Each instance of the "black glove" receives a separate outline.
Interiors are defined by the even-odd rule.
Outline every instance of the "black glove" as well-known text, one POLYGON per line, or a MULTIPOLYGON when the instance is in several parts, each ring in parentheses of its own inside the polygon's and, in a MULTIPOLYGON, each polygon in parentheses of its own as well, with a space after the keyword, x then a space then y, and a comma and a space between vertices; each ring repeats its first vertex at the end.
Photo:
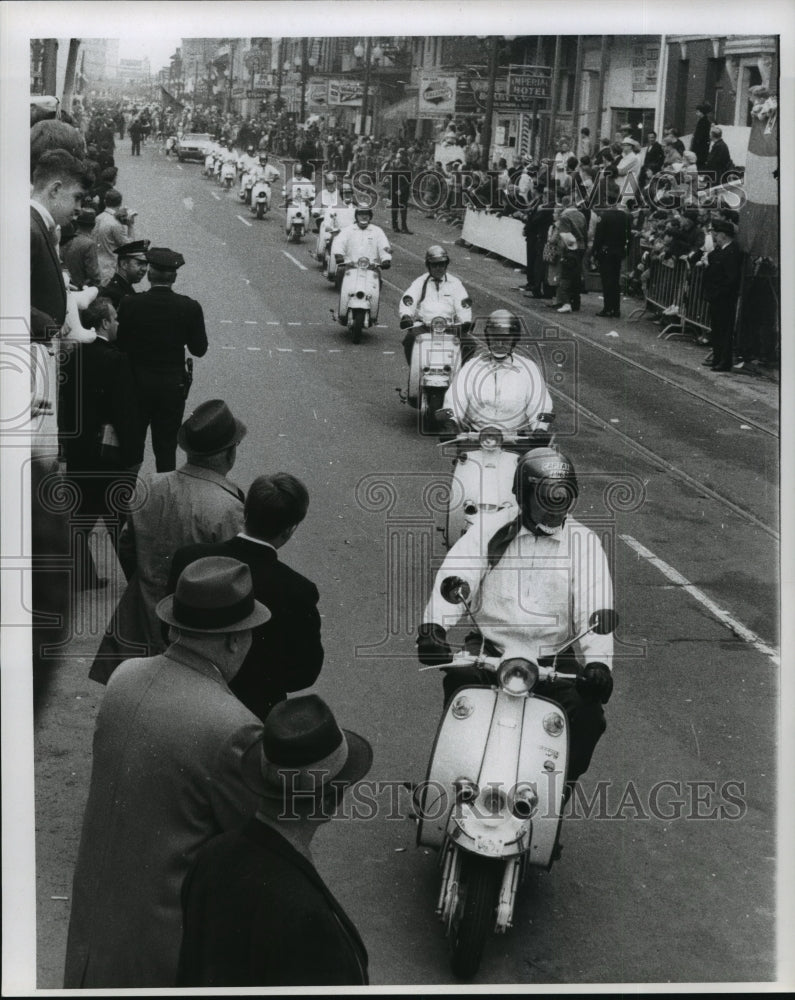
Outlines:
POLYGON ((412 327, 415 321, 409 316, 405 316, 400 319, 400 329, 406 329, 412 327))
POLYGON ((390 268, 391 266, 391 260, 385 260, 380 263, 380 266, 382 270, 386 270, 390 268))
POLYGON ((446 641, 446 631, 436 623, 424 623, 419 626, 417 641, 419 661, 423 664, 429 666, 447 663, 451 662, 453 657, 452 648, 446 641))
POLYGON ((584 671, 577 677, 576 688, 578 692, 586 701, 600 701, 603 705, 609 701, 613 688, 613 680, 611 671, 604 663, 596 661, 585 664, 584 671))

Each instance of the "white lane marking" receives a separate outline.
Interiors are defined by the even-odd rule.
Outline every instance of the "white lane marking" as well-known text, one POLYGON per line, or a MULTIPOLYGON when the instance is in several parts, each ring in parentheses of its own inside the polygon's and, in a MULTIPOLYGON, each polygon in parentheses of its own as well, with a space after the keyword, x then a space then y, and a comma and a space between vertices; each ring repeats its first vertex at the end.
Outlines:
POLYGON ((234 321, 226 319, 225 319, 218 321, 222 324, 230 324, 234 321))
POLYGON ((341 353, 342 351, 342 349, 328 349, 328 353, 341 353))
POLYGON ((282 250, 283 255, 292 261, 299 268, 304 271, 309 270, 306 266, 301 263, 294 257, 291 254, 284 250, 282 250))
POLYGON ((221 349, 230 350, 235 350, 235 347, 231 345, 221 345, 221 349))
POLYGON ((304 353, 317 353, 316 349, 302 349, 303 354, 304 353))
POLYGON ((236 217, 244 224, 250 228, 253 224, 238 214, 236 217))
POLYGON ((266 325, 273 325, 275 326, 280 325, 280 321, 266 321, 266 325))
POLYGON ((692 584, 676 570, 658 557, 631 536, 621 534, 622 540, 639 555, 660 571, 668 580, 680 587, 701 604, 723 624, 738 637, 752 645, 775 664, 780 666, 780 658, 777 652, 752 631, 718 606, 698 588, 692 584))
POLYGON ((386 324, 379 324, 375 327, 378 329, 386 329, 388 328, 386 324))
POLYGON ((286 348, 279 348, 281 347, 275 349, 280 352, 292 353, 292 349, 286 348))
POLYGON ((289 326, 298 326, 302 325, 300 321, 288 321, 287 324, 289 326))
POLYGON ((382 353, 385 355, 393 355, 397 352, 393 351, 383 351, 382 353))
POLYGON ((261 351, 261 348, 259 347, 247 347, 247 350, 252 351, 261 351))
POLYGON ((190 211, 194 208, 194 203, 192 197, 187 197, 183 199, 183 204, 186 209, 190 211))
POLYGON ((311 321, 307 323, 307 325, 312 326, 318 326, 325 325, 321 323, 316 321, 311 321))
POLYGON ((213 191, 210 192, 210 193, 216 200, 220 200, 220 195, 213 191))
POLYGON ((249 320, 245 320, 247 321, 243 321, 245 326, 246 325, 257 325, 259 321, 249 320))
POLYGON ((183 170, 183 167, 181 165, 177 164, 177 169, 183 170))

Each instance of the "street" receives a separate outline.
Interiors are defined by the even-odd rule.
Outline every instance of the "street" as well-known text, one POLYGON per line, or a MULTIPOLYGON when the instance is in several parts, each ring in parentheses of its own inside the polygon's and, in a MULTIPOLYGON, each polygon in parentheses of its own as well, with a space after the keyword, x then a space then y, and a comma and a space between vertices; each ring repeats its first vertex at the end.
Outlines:
MULTIPOLYGON (((706 349, 689 341, 663 341, 648 318, 629 321, 635 302, 622 303, 622 320, 597 319, 599 292, 584 295, 581 313, 562 317, 516 290, 525 278, 516 268, 454 243, 461 231, 409 209, 410 236, 391 233, 388 209, 379 203, 374 221, 390 236, 394 263, 384 277, 378 326, 356 346, 332 317, 338 299, 313 258, 314 234, 297 245, 286 242, 278 184, 271 213, 260 222, 194 163, 177 164, 152 140, 132 159, 127 139, 115 151, 124 205, 139 211, 135 235, 184 254, 175 289, 202 302, 210 345, 206 358, 197 359, 188 410, 203 400, 222 397, 248 428, 231 477, 245 489, 262 472, 289 471, 307 483, 310 513, 280 557, 313 580, 320 590, 325 664, 316 688, 343 724, 371 741, 376 759, 368 780, 383 783, 375 815, 329 823, 312 843, 317 867, 360 930, 369 952, 372 985, 452 984, 442 926, 434 915, 439 885, 437 855, 417 846, 406 783, 423 781, 442 704, 441 677, 419 672, 413 636, 444 550, 438 495, 451 469, 434 438, 419 435, 416 412, 398 398, 408 379, 397 315, 398 297, 422 271, 426 247, 443 243, 481 318, 501 306, 518 312, 536 338, 556 410, 557 443, 577 466, 581 492, 575 517, 604 531, 611 542, 618 625, 614 694, 606 710, 608 725, 582 786, 598 802, 589 819, 573 816, 562 824, 563 857, 548 871, 533 871, 519 892, 513 930, 488 942, 476 984, 750 982, 776 979, 775 859, 778 662, 778 385, 749 375, 717 376, 701 366, 706 349)), ((108 591, 82 592, 74 612, 74 636, 36 722, 38 988, 61 987, 72 873, 90 774, 92 728, 103 690, 87 678, 88 666, 124 581, 116 566, 108 591)), ((155 470, 149 445, 144 472, 155 470)))

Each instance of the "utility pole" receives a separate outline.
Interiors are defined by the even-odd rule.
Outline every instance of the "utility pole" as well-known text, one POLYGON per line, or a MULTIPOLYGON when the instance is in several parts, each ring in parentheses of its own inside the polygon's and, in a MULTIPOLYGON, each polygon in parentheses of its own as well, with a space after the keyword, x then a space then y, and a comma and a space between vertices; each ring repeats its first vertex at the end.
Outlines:
POLYGON ((371 47, 371 38, 367 37, 365 41, 365 65, 364 84, 361 111, 361 126, 362 136, 367 134, 366 124, 367 120, 368 100, 368 95, 370 79, 371 47))
POLYGON ((487 100, 482 136, 482 155, 484 167, 487 171, 490 166, 490 157, 492 137, 492 124, 498 64, 498 36, 492 36, 490 40, 489 53, 489 70, 487 100))
POLYGON ((61 108, 69 114, 71 110, 77 65, 77 60, 81 42, 81 39, 70 39, 64 81, 64 87, 61 108))
POLYGON ((550 106, 548 144, 550 153, 554 156, 556 151, 555 134, 556 121, 558 108, 559 90, 559 79, 562 41, 560 35, 555 36, 555 51, 553 63, 552 82, 552 90, 550 106))

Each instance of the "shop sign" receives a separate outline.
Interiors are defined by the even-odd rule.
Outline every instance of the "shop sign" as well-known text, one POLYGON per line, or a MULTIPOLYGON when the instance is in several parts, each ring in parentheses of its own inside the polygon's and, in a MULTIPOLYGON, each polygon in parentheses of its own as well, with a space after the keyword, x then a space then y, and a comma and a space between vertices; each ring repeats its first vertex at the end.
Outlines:
POLYGON ((418 96, 418 117, 426 117, 455 112, 456 108, 457 76, 442 76, 434 74, 421 74, 418 96))
POLYGON ((362 102, 363 85, 361 81, 338 79, 328 79, 328 104, 335 106, 360 106, 362 102))

